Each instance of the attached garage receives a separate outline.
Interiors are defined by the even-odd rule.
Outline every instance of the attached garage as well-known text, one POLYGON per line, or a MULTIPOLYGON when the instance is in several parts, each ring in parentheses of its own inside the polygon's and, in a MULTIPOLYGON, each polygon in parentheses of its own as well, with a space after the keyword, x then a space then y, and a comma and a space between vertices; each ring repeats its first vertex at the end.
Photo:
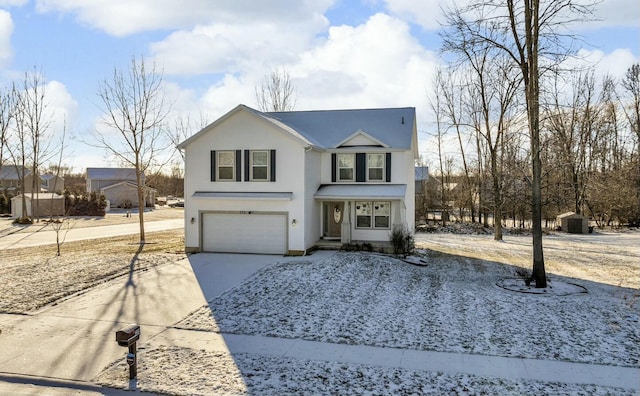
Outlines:
POLYGON ((207 212, 202 214, 202 238, 201 243, 202 251, 209 252, 268 254, 285 254, 287 250, 287 213, 241 212, 207 212))

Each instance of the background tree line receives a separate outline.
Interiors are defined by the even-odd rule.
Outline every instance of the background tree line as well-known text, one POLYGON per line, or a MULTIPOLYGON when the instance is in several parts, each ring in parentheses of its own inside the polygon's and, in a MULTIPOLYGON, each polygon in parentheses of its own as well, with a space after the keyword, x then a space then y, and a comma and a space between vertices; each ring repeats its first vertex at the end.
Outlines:
MULTIPOLYGON (((542 172, 542 210, 544 223, 550 227, 558 214, 572 211, 593 219, 598 226, 619 225, 640 226, 640 153, 639 149, 640 89, 640 64, 634 64, 619 81, 608 75, 597 78, 593 69, 583 68, 549 75, 544 78, 541 99, 540 136, 542 172)), ((501 218, 503 224, 514 226, 530 226, 531 214, 530 171, 528 165, 530 157, 523 106, 511 88, 517 84, 517 77, 510 75, 502 60, 475 54, 468 64, 456 64, 455 68, 441 70, 435 81, 433 107, 438 119, 437 137, 440 145, 448 138, 455 142, 456 152, 440 150, 435 178, 437 184, 429 190, 435 196, 429 205, 418 208, 420 216, 425 216, 428 209, 465 215, 465 220, 493 225, 493 218, 501 218)))

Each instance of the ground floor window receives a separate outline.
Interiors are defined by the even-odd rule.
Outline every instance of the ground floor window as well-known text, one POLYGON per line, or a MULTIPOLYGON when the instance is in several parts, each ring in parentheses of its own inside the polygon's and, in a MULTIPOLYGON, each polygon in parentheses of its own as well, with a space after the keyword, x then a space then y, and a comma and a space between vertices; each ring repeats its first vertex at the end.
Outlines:
POLYGON ((390 202, 370 201, 355 201, 356 211, 356 228, 365 228, 388 229, 390 225, 390 210, 391 204, 390 202))

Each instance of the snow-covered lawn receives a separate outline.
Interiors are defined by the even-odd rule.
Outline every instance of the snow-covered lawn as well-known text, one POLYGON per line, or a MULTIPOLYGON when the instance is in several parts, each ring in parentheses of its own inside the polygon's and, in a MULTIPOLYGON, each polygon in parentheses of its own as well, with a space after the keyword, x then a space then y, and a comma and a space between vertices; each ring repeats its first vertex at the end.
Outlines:
MULTIPOLYGON (((622 366, 640 367, 640 291, 639 232, 627 234, 577 236, 555 235, 545 238, 550 289, 542 294, 513 292, 497 285, 512 283, 530 266, 530 237, 507 236, 504 242, 493 242, 490 236, 438 234, 417 235, 417 242, 424 265, 413 265, 392 257, 373 254, 342 252, 326 260, 279 263, 267 268, 211 301, 175 326, 183 329, 304 339, 339 343, 604 364, 622 366)), ((561 394, 578 395, 633 394, 633 391, 586 385, 551 383, 450 374, 247 354, 230 354, 187 348, 153 346, 140 353, 139 389, 176 394, 208 395, 357 394, 382 395, 443 394, 469 395, 496 394, 561 394)), ((125 362, 117 361, 97 378, 102 383, 116 387, 127 387, 125 362)))
POLYGON ((638 322, 640 306, 636 290, 557 276, 551 276, 550 285, 574 282, 587 288, 588 294, 556 295, 541 295, 513 292, 497 286, 499 280, 516 277, 514 268, 503 264, 459 256, 430 253, 425 266, 415 266, 391 257, 361 253, 341 253, 325 261, 282 263, 266 268, 237 287, 212 300, 210 304, 179 323, 178 327, 227 333, 259 335, 352 344, 568 361, 638 367, 640 352, 640 326, 638 322))
MULTIPOLYGON (((304 260, 276 263, 219 296, 175 325, 179 328, 241 334, 264 335, 351 344, 492 355, 640 367, 640 232, 579 235, 555 234, 545 237, 545 257, 551 288, 544 294, 518 293, 499 286, 515 282, 531 265, 531 237, 507 235, 504 242, 493 242, 491 235, 418 234, 416 238, 423 265, 413 265, 392 257, 373 254, 341 252, 326 260, 304 260)), ((455 394, 464 395, 487 394, 630 394, 634 391, 594 386, 509 380, 461 374, 457 375, 332 362, 303 360, 254 354, 233 354, 153 344, 140 350, 138 389, 175 394, 222 395, 343 394, 455 394)), ((0 312, 28 312, 118 276, 181 258, 182 236, 178 230, 162 233, 135 258, 135 236, 111 239, 109 243, 75 242, 64 245, 62 257, 55 257, 53 246, 0 252, 0 312)), ((128 387, 125 362, 121 359, 107 368, 96 380, 112 387, 128 387)))
MULTIPOLYGON (((242 353, 232 355, 225 353, 167 346, 141 351, 136 389, 170 395, 235 396, 243 395, 278 396, 288 395, 331 396, 339 395, 400 396, 439 395, 511 395, 515 396, 530 395, 633 396, 635 392, 627 389, 553 382, 502 379, 464 374, 450 374, 418 370, 389 368, 377 366, 286 358, 242 353)), ((101 374, 98 380, 107 386, 128 389, 127 364, 121 360, 110 367, 101 374)))

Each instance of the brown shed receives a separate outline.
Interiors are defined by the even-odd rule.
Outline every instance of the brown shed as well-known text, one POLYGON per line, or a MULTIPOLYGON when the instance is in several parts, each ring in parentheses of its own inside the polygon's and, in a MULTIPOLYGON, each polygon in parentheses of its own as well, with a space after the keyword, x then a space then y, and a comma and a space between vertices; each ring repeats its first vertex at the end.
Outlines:
POLYGON ((574 212, 568 212, 557 216, 557 220, 561 225, 561 231, 578 234, 588 233, 589 229, 588 222, 588 218, 574 212))

